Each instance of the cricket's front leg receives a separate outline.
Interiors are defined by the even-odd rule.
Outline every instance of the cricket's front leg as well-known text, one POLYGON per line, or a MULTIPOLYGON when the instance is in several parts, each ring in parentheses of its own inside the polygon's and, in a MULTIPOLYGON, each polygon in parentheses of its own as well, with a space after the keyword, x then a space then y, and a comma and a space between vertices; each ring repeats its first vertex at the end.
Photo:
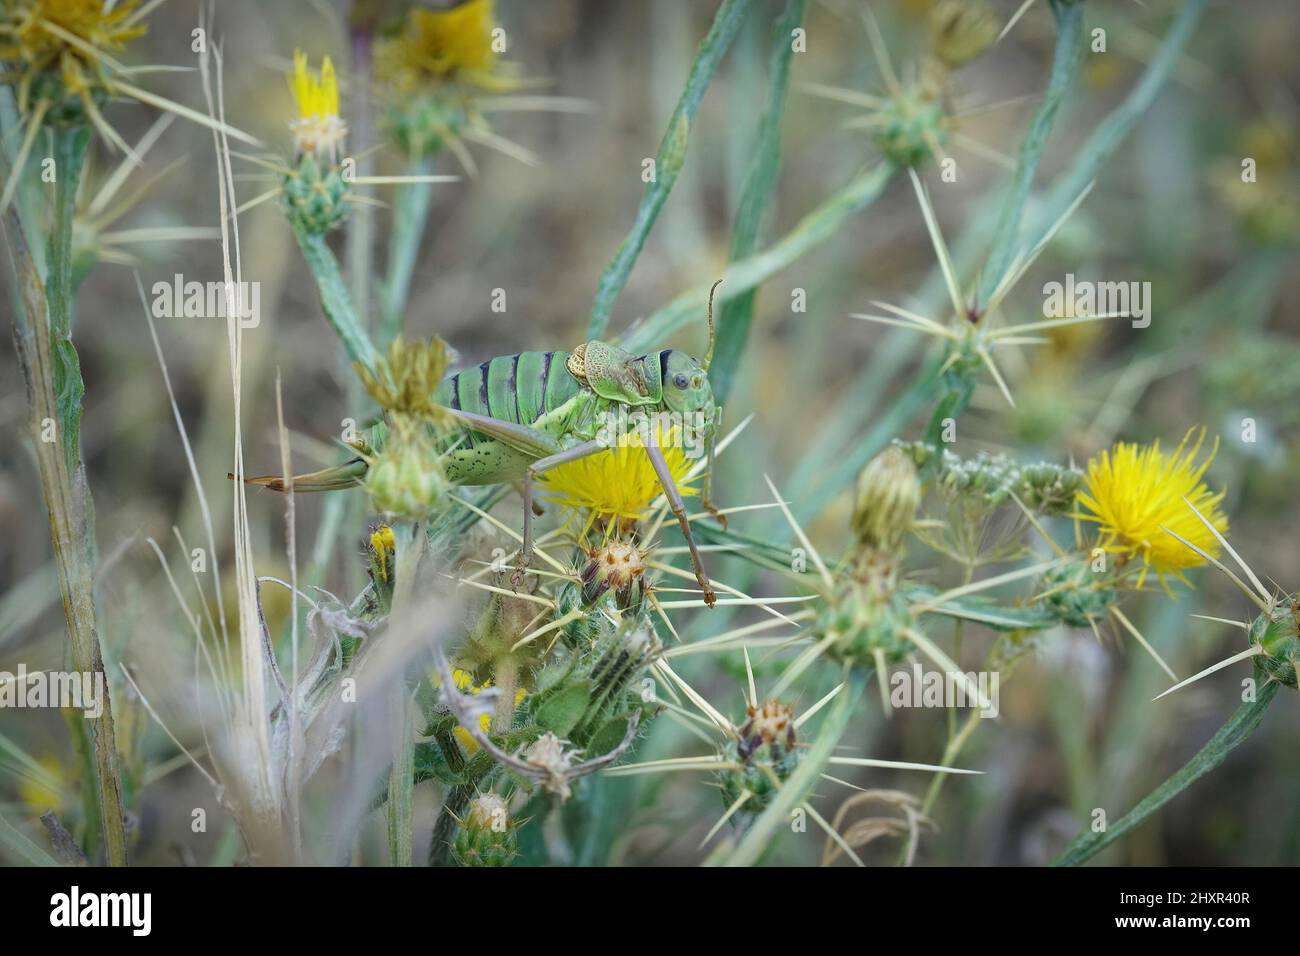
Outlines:
POLYGON ((644 446, 659 480, 671 509, 676 517, 688 547, 696 579, 703 593, 703 600, 707 606, 713 607, 716 601, 716 595, 704 570, 702 560, 692 535, 682 499, 655 436, 651 435, 644 446))
POLYGON ((571 448, 537 460, 529 466, 521 483, 521 495, 523 499, 524 520, 522 549, 511 579, 512 586, 516 591, 522 586, 524 576, 531 565, 533 554, 533 499, 532 494, 533 482, 542 474, 551 468, 589 456, 603 450, 606 446, 597 439, 577 444, 571 448))

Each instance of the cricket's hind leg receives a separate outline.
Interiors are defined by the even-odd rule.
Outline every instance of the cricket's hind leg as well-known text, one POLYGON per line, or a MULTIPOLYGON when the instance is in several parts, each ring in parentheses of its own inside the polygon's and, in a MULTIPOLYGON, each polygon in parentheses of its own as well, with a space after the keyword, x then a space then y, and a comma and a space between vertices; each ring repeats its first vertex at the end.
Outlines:
MULTIPOLYGON (((265 487, 274 491, 287 492, 291 487, 294 492, 314 492, 336 490, 354 487, 361 484, 368 470, 368 465, 364 458, 357 457, 341 465, 297 476, 288 479, 279 475, 270 475, 245 478, 244 483, 265 487)), ((235 480, 235 475, 228 473, 226 478, 235 480)))

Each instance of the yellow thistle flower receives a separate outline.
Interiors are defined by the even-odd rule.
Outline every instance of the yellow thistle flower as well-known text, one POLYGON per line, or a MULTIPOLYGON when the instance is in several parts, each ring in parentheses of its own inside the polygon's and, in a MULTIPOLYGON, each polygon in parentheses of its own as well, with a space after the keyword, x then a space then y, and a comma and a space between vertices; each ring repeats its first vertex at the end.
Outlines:
POLYGON ((377 44, 375 57, 380 78, 406 88, 445 81, 464 81, 489 89, 506 88, 513 85, 512 78, 500 72, 493 45, 493 32, 496 28, 493 0, 471 0, 448 10, 411 9, 399 37, 377 44))
POLYGON ((23 99, 32 81, 42 74, 57 75, 68 93, 78 96, 96 86, 108 88, 110 84, 102 60, 95 51, 119 51, 127 41, 140 37, 148 30, 136 17, 139 0, 128 0, 109 7, 101 0, 18 0, 3 4, 5 8, 0 14, 0 59, 19 69, 23 99))
MULTIPOLYGON (((638 433, 634 430, 620 437, 619 445, 559 466, 542 474, 543 496, 557 505, 588 513, 587 528, 598 517, 635 521, 643 519, 648 507, 663 491, 638 433)), ((677 440, 678 429, 674 427, 658 438, 667 464, 678 490, 684 497, 698 494, 697 489, 686 481, 693 462, 686 457, 682 442, 677 440)))
POLYGON ((1149 569, 1160 575, 1171 574, 1182 579, 1182 571, 1205 563, 1202 557, 1165 530, 1172 532, 1211 556, 1218 557, 1219 541, 1188 506, 1188 502, 1226 536, 1229 521, 1219 508, 1225 493, 1211 493, 1201 479, 1217 452, 1217 444, 1199 465, 1195 463, 1206 433, 1203 428, 1190 448, 1191 429, 1171 455, 1162 452, 1158 441, 1144 448, 1132 443, 1118 443, 1110 452, 1104 450, 1089 462, 1084 487, 1076 500, 1089 513, 1077 514, 1079 518, 1098 523, 1100 532, 1099 546, 1128 560, 1141 555, 1143 567, 1138 583, 1140 587, 1149 569))
POLYGON ((370 537, 370 547, 376 569, 382 580, 388 581, 390 574, 390 566, 395 553, 396 544, 394 534, 391 527, 387 524, 380 524, 372 533, 370 537))
MULTIPOLYGON (((462 691, 468 691, 475 695, 492 686, 492 681, 488 680, 481 685, 475 683, 471 674, 463 669, 458 668, 453 671, 453 680, 457 688, 462 691)), ((474 755, 480 748, 468 729, 458 725, 453 731, 453 735, 468 757, 474 755)), ((489 732, 491 723, 491 715, 486 713, 479 716, 480 731, 485 734, 489 732)), ((518 707, 528 695, 524 688, 518 688, 515 694, 514 706, 518 707)))
POLYGON ((289 83, 297 109, 297 117, 289 125, 296 149, 300 152, 336 157, 346 135, 346 127, 340 116, 339 95, 336 75, 331 59, 325 55, 319 74, 310 71, 307 54, 300 50, 294 50, 294 71, 289 83))

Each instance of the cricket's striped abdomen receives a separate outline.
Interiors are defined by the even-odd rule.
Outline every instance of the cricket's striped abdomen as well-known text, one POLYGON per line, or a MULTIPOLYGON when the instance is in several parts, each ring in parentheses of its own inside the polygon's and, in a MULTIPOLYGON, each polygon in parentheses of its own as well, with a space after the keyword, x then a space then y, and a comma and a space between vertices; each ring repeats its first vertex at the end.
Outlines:
MULTIPOLYGON (((441 405, 511 423, 553 430, 556 424, 545 422, 546 418, 579 393, 580 385, 565 365, 570 354, 567 350, 499 356, 462 371, 441 382, 435 392, 435 400, 441 405)), ((478 485, 519 480, 534 459, 520 451, 478 432, 467 430, 456 448, 448 456, 445 463, 447 477, 455 484, 478 485)))
POLYGON ((497 357, 461 371, 440 383, 435 393, 435 401, 449 407, 518 424, 530 425, 577 394, 580 386, 566 368, 569 351, 529 352, 497 357))

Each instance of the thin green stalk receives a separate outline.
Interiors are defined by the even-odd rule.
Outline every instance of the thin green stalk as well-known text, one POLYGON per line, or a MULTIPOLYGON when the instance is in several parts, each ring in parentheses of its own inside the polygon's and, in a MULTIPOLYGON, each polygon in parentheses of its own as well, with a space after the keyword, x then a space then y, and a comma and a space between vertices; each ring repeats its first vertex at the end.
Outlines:
POLYGON ((1268 706, 1276 695, 1281 683, 1270 679, 1256 661, 1254 676, 1257 692, 1255 700, 1243 702, 1207 744, 1185 765, 1152 792, 1123 817, 1100 832, 1086 832, 1074 840, 1053 863, 1054 866, 1076 866, 1082 864, 1144 821, 1198 779, 1222 763, 1230 752, 1247 739, 1260 723, 1268 706))
POLYGON ((80 427, 84 394, 84 387, 78 355, 71 339, 71 328, 73 317, 73 260, 72 251, 76 198, 91 132, 83 127, 56 127, 52 129, 56 177, 54 192, 53 223, 47 241, 46 295, 60 439, 68 474, 76 473, 80 461, 80 427))
MULTIPOLYGON (((427 182, 410 182, 398 184, 394 195, 392 230, 389 242, 385 283, 381 290, 381 322, 379 340, 382 345, 391 342, 402 330, 404 312, 408 302, 413 273, 433 196, 433 185, 427 182)), ((405 175, 420 177, 429 175, 434 167, 430 157, 422 156, 411 159, 405 175)))
MULTIPOLYGON (((776 183, 780 163, 781 127, 793 50, 792 33, 803 22, 806 0, 789 0, 773 26, 767 102, 759 127, 753 158, 746 173, 732 238, 731 261, 741 260, 753 254, 758 246, 761 225, 776 183)), ((716 401, 722 405, 729 396, 746 344, 753 317, 757 287, 725 303, 719 314, 716 347, 709 375, 716 401)))
MULTIPOLYGON (((807 215, 787 234, 767 249, 730 265, 717 292, 717 302, 722 305, 756 287, 832 236, 850 216, 876 200, 897 170, 891 163, 882 164, 860 174, 807 215)), ((711 282, 680 295, 652 314, 622 337, 621 344, 630 351, 637 352, 661 345, 671 333, 704 314, 711 282)))
POLYGON ((684 89, 668 125, 655 159, 655 176, 645 189, 631 230, 600 278, 588 330, 588 339, 601 339, 607 329, 614 302, 625 286, 634 265, 677 179, 685 160, 691 124, 719 63, 731 44, 752 0, 723 0, 705 37, 699 47, 684 89))
POLYGON ((403 687, 394 704, 394 758, 389 777, 386 808, 390 866, 410 867, 412 863, 413 803, 415 734, 414 707, 403 687))
POLYGON ((774 844, 781 829, 789 827, 793 811, 807 800, 820 780, 821 775, 855 712, 857 703, 871 674, 871 669, 850 668, 845 679, 846 685, 820 726, 816 736, 802 755, 798 768, 786 780, 767 807, 755 820, 740 842, 718 862, 726 866, 747 866, 756 864, 774 844))
POLYGON ((305 260, 316 282, 326 316, 341 341, 350 360, 372 368, 378 355, 368 332, 356 312, 336 259, 323 234, 310 232, 295 224, 294 231, 305 260))
POLYGON ((1017 249, 1016 240, 1023 213, 1044 148, 1062 101, 1079 73, 1082 52, 1083 4, 1050 0, 1057 23, 1057 35, 1053 64, 1047 89, 1022 143, 988 258, 981 274, 976 304, 977 313, 984 309, 1010 266, 1017 249))
MULTIPOLYGON (((409 697, 405 680, 399 679, 398 699, 394 704, 394 753, 387 790, 387 824, 391 866, 408 867, 412 865, 412 841, 415 729, 414 706, 409 697)), ((408 520, 392 522, 395 546, 394 565, 396 577, 388 628, 413 628, 418 625, 413 615, 419 584, 420 568, 427 549, 427 538, 419 525, 408 520)))
MULTIPOLYGON (((373 34, 367 24, 354 19, 350 27, 352 75, 357 78, 350 91, 349 122, 353 142, 361 148, 355 159, 357 177, 364 177, 373 174, 375 154, 366 150, 373 138, 372 125, 373 104, 371 90, 373 34)), ((347 271, 354 308, 365 322, 369 312, 371 279, 373 266, 374 211, 366 203, 354 203, 350 212, 346 242, 347 271)))
MULTIPOLYGON (((27 386, 33 439, 68 628, 68 658, 71 667, 79 672, 104 674, 103 654, 96 629, 94 590, 96 560, 93 504, 86 481, 79 439, 84 389, 77 353, 71 341, 72 277, 71 242, 76 191, 89 139, 88 130, 74 128, 53 129, 56 176, 53 225, 47 246, 47 281, 43 287, 15 206, 7 212, 3 225, 20 302, 14 329, 16 349, 27 386), (47 439, 47 422, 55 422, 58 445, 47 439)), ((70 725, 93 769, 93 790, 86 790, 86 821, 88 829, 98 825, 109 865, 126 865, 127 853, 120 778, 108 679, 105 675, 103 709, 99 717, 70 725)), ((94 840, 87 839, 87 856, 95 858, 94 840)), ((9 171, 0 167, 0 180, 9 171)))

